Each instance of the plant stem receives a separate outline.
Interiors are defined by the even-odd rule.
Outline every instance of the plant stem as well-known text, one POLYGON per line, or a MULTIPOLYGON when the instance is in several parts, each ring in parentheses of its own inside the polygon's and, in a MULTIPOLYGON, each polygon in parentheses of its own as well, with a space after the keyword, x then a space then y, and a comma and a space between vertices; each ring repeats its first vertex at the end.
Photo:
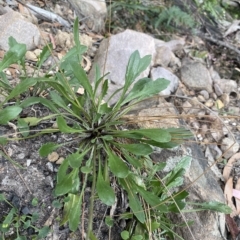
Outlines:
POLYGON ((96 171, 96 146, 94 146, 93 161, 92 160, 93 164, 93 173, 92 178, 93 176, 92 185, 90 200, 89 213, 88 219, 89 217, 88 223, 87 238, 85 239, 90 239, 90 235, 92 231, 93 217, 94 198, 95 194, 96 182, 96 174, 97 176, 96 171))

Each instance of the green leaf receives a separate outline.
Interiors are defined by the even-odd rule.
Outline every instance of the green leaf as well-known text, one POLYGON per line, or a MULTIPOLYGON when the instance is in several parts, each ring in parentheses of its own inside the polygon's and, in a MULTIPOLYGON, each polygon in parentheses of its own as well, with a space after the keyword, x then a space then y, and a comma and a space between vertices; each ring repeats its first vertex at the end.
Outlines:
POLYGON ((26 229, 30 227, 31 226, 31 222, 32 221, 28 220, 24 222, 23 228, 26 229))
POLYGON ((0 194, 0 202, 7 200, 6 199, 5 195, 4 194, 0 194))
POLYGON ((50 231, 50 228, 47 226, 45 226, 39 230, 38 235, 38 239, 41 239, 46 237, 50 231))
POLYGON ((9 44, 10 48, 4 56, 3 60, 0 63, 0 72, 4 69, 10 66, 11 64, 16 63, 23 58, 27 50, 26 47, 26 45, 24 44, 17 43, 15 39, 13 37, 9 37, 9 44))
POLYGON ((47 44, 47 45, 43 47, 42 51, 39 56, 39 58, 37 64, 38 68, 41 68, 42 64, 47 60, 50 55, 51 57, 51 51, 53 48, 52 44, 47 44))
POLYGON ((8 141, 7 138, 3 137, 0 136, 0 145, 6 145, 8 141))
MULTIPOLYGON (((67 213, 69 221, 69 227, 71 231, 76 231, 78 227, 80 221, 81 211, 82 199, 80 195, 72 194, 68 194, 68 195, 70 198, 66 205, 68 205, 67 210, 68 208, 68 213, 67 213)), ((64 214, 66 214, 65 211, 64 214)))
POLYGON ((39 149, 39 153, 41 157, 45 157, 49 154, 53 152, 55 150, 61 146, 63 145, 61 144, 56 144, 52 142, 50 142, 45 144, 39 149))
POLYGON ((59 116, 57 119, 57 124, 60 131, 64 133, 80 133, 84 131, 80 129, 75 129, 68 126, 65 120, 62 116, 59 116))
POLYGON ((110 216, 108 216, 105 218, 105 222, 108 227, 113 227, 114 223, 113 217, 112 219, 110 216))
POLYGON ((5 100, 5 102, 15 97, 20 95, 22 93, 29 89, 30 87, 35 85, 37 82, 38 81, 34 78, 30 78, 23 80, 23 81, 16 85, 17 86, 13 88, 15 89, 13 89, 5 100))
POLYGON ((149 65, 151 61, 151 57, 152 56, 148 55, 142 58, 140 56, 139 51, 135 51, 130 57, 127 67, 125 78, 125 84, 124 89, 127 90, 134 80, 145 70, 146 70, 149 65))
POLYGON ((146 78, 142 78, 144 79, 141 79, 135 83, 132 89, 121 104, 122 105, 123 105, 129 102, 134 99, 137 99, 137 101, 140 101, 153 96, 157 94, 163 90, 166 89, 170 82, 167 80, 162 78, 154 81, 152 79, 146 78))
POLYGON ((85 89, 91 98, 93 98, 93 92, 92 87, 88 78, 85 72, 81 66, 80 63, 75 62, 71 62, 70 65, 74 74, 74 75, 78 81, 81 86, 85 89))
POLYGON ((79 186, 79 175, 78 177, 79 170, 77 169, 73 169, 70 173, 66 174, 66 171, 63 177, 58 175, 57 183, 54 194, 57 196, 63 195, 72 191, 74 191, 75 192, 79 186))
POLYGON ((23 108, 25 108, 32 105, 40 103, 48 108, 53 112, 57 113, 61 113, 59 111, 50 100, 44 98, 38 97, 28 97, 27 99, 23 100, 19 106, 23 108))
POLYGON ((10 106, 0 111, 0 124, 6 124, 11 120, 15 119, 19 114, 22 110, 23 109, 17 106, 10 106))
POLYGON ((19 132, 21 133, 23 137, 27 137, 29 134, 29 128, 28 124, 23 120, 25 119, 18 118, 18 126, 17 124, 19 132))
POLYGON ((58 200, 55 200, 52 202, 52 206, 55 208, 59 209, 63 207, 61 206, 63 206, 61 202, 57 199, 58 200))
POLYGON ((120 184, 121 184, 123 188, 127 191, 128 195, 127 194, 129 201, 129 205, 133 213, 140 222, 143 223, 145 222, 145 214, 140 201, 139 202, 138 196, 134 193, 134 189, 130 181, 129 181, 125 179, 120 179, 122 178, 118 179, 120 184))
POLYGON ((109 150, 108 151, 108 164, 111 171, 116 177, 121 178, 125 178, 129 174, 129 170, 127 166, 123 161, 121 158, 114 154, 109 150))
POLYGON ((50 95, 54 103, 56 103, 56 104, 64 109, 69 109, 64 101, 56 92, 52 91, 51 90, 50 95))
MULTIPOLYGON (((197 203, 188 203, 194 206, 197 206, 201 208, 197 209, 193 209, 193 211, 197 211, 208 210, 220 212, 227 214, 229 214, 233 211, 232 210, 230 207, 223 203, 215 201, 209 201, 211 202, 197 203)), ((187 210, 183 211, 186 212, 187 212, 187 210)))
POLYGON ((75 153, 68 155, 68 157, 66 159, 66 161, 69 161, 69 165, 73 168, 79 168, 81 166, 83 158, 84 158, 89 151, 91 149, 88 149, 84 151, 80 154, 79 153, 75 153))
POLYGON ((5 218, 2 224, 3 224, 3 227, 6 228, 10 225, 8 224, 11 224, 13 217, 16 211, 15 208, 12 208, 8 214, 5 218))
POLYGON ((136 155, 143 156, 151 154, 153 152, 152 148, 148 145, 147 144, 143 144, 139 143, 141 144, 119 144, 120 147, 123 148, 128 151, 136 155))
POLYGON ((81 168, 81 172, 85 174, 88 173, 89 173, 93 170, 92 169, 91 167, 84 166, 82 167, 81 168))
POLYGON ((162 129, 137 129, 139 130, 134 130, 128 131, 129 133, 134 134, 139 134, 149 139, 153 140, 157 142, 163 143, 166 142, 170 142, 171 140, 171 135, 166 130, 162 129))
POLYGON ((123 240, 128 240, 130 236, 129 232, 125 230, 121 232, 121 236, 123 240))
POLYGON ((138 188, 139 193, 144 199, 151 207, 160 211, 163 213, 169 212, 168 211, 168 207, 162 202, 160 200, 157 196, 150 192, 145 190, 142 188, 138 186, 137 188, 138 188))
POLYGON ((115 195, 113 189, 110 187, 108 182, 103 179, 101 168, 101 164, 99 162, 99 168, 97 180, 96 187, 97 192, 100 200, 105 204, 109 206, 112 206, 114 204, 115 200, 115 195))
POLYGON ((37 198, 33 198, 31 203, 32 205, 33 206, 37 206, 38 204, 38 199, 37 198))

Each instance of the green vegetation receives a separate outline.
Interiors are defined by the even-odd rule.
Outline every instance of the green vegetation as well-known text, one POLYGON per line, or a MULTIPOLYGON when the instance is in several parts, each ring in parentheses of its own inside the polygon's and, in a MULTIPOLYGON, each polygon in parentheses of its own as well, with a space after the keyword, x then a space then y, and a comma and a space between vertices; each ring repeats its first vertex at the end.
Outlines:
MULTIPOLYGON (((59 144, 49 141, 39 149, 40 156, 45 157, 56 149, 73 144, 77 146, 74 152, 67 156, 58 170, 54 195, 63 200, 64 204, 61 225, 68 223, 70 230, 75 231, 78 227, 81 219, 83 198, 87 183, 91 182, 91 195, 89 205, 87 239, 96 239, 92 228, 95 199, 99 199, 109 207, 115 203, 118 189, 126 193, 130 210, 121 214, 120 218, 127 219, 129 223, 121 235, 123 239, 149 239, 150 234, 154 234, 160 238, 167 236, 175 238, 174 225, 167 217, 169 213, 182 213, 187 203, 188 192, 176 190, 183 184, 183 176, 191 161, 189 157, 183 158, 171 172, 162 178, 159 177, 159 173, 165 166, 165 162, 155 163, 149 157, 155 147, 170 148, 177 146, 192 136, 191 132, 183 128, 151 129, 124 129, 127 124, 127 120, 123 118, 135 104, 157 94, 168 86, 169 81, 165 79, 158 79, 154 81, 148 78, 136 79, 150 64, 151 56, 140 57, 139 52, 135 51, 129 59, 125 77, 125 85, 114 93, 110 98, 120 91, 120 99, 112 106, 108 105, 109 98, 106 102, 102 101, 108 92, 108 83, 107 76, 100 76, 100 70, 96 66, 96 77, 92 86, 87 76, 81 65, 82 54, 86 51, 86 47, 81 45, 79 41, 78 20, 74 22, 74 35, 75 45, 59 63, 57 72, 53 75, 48 73, 41 77, 36 74, 31 77, 21 77, 21 82, 14 87, 11 86, 2 70, 6 68, 13 63, 19 63, 24 71, 25 67, 24 58, 26 50, 25 46, 16 42, 12 37, 9 41, 10 48, 0 65, 0 88, 5 99, 0 105, 0 124, 5 125, 11 120, 18 125, 18 137, 0 136, 0 144, 6 144, 10 141, 33 138, 46 134, 59 133, 72 135, 72 139, 59 144), (38 117, 21 117, 20 113, 26 108, 35 104, 40 104, 46 107, 52 113, 47 116, 38 117), (41 121, 48 119, 56 120, 57 127, 51 127, 34 132, 31 128, 38 125, 41 121), (39 88, 48 92, 49 96, 45 98, 37 95, 39 88), (81 96, 77 92, 79 88, 83 88, 84 92, 81 96), (15 105, 7 105, 10 100, 15 102, 15 105), (129 92, 130 86, 134 86, 129 92), (97 94, 99 88, 101 94, 97 94)), ((198 203, 199 210, 214 210, 229 213, 230 209, 223 204, 215 202, 209 203, 198 203)), ((38 61, 38 70, 51 52, 51 46, 46 46, 38 61)), ((16 210, 10 210, 1 227, 16 224, 12 220, 16 210)), ((104 220, 110 229, 115 220, 114 216, 110 215, 104 220)))

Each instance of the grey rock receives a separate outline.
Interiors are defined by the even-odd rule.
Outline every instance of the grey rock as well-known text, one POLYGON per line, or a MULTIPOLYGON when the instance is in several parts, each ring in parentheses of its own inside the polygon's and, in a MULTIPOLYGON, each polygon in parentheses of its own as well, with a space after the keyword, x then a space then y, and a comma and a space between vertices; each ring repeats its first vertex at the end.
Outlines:
POLYGON ((46 165, 47 169, 51 172, 53 172, 54 168, 53 169, 53 164, 50 162, 46 163, 46 165))
POLYGON ((209 72, 207 68, 202 64, 198 62, 195 62, 191 60, 187 59, 186 59, 182 62, 181 73, 181 79, 182 81, 188 88, 196 90, 205 90, 209 92, 207 93, 211 93, 213 91, 212 88, 212 80, 209 72))
MULTIPOLYGON (((137 32, 132 30, 126 30, 123 32, 110 37, 110 39, 106 39, 102 41, 94 60, 94 64, 99 64, 101 74, 106 73, 110 73, 106 78, 110 79, 109 84, 109 90, 106 99, 113 93, 113 91, 123 86, 125 81, 125 77, 126 69, 129 59, 131 55, 135 50, 139 50, 141 57, 148 55, 155 56, 155 45, 154 38, 146 34, 137 32)), ((89 79, 92 81, 94 80, 95 72, 95 68, 91 68, 89 75, 89 79)), ((138 77, 140 78, 149 76, 150 67, 149 67, 138 77)), ((116 102, 118 96, 110 101, 110 104, 116 102)))
POLYGON ((239 148, 239 143, 234 141, 233 139, 227 137, 222 140, 221 149, 223 152, 224 153, 223 156, 228 159, 229 158, 233 156, 234 154, 238 152, 239 148))
POLYGON ((181 62, 180 61, 174 54, 169 47, 165 46, 160 46, 162 47, 156 47, 156 54, 154 62, 154 65, 159 65, 165 67, 177 65, 177 66, 181 66, 181 62))
POLYGON ((151 78, 155 80, 158 78, 162 78, 166 79, 170 81, 170 83, 166 89, 159 93, 159 95, 169 95, 174 92, 175 92, 178 87, 179 83, 179 81, 178 77, 168 70, 162 67, 158 67, 156 68, 152 68, 151 72, 150 73, 151 78))
POLYGON ((99 1, 95 1, 75 0, 69 0, 69 2, 72 6, 74 8, 75 12, 79 19, 80 20, 86 24, 89 28, 96 32, 100 32, 104 30, 105 24, 105 19, 107 15, 107 9, 105 0, 99 1))
POLYGON ((223 93, 223 92, 219 85, 217 84, 219 83, 214 83, 213 87, 214 85, 214 90, 217 96, 221 96, 223 93))
POLYGON ((23 16, 17 12, 13 11, 9 11, 0 17, 0 48, 6 51, 9 49, 8 42, 8 38, 11 36, 15 38, 17 42, 26 44, 27 48, 27 50, 31 50, 35 48, 39 44, 40 40, 40 33, 37 27, 33 24, 25 20, 23 16))
MULTIPOLYGON (((154 152, 152 155, 153 160, 158 161, 162 160, 167 162, 168 170, 172 169, 181 158, 187 155, 192 158, 191 164, 187 170, 184 177, 184 187, 188 187, 187 190, 189 194, 188 202, 208 202, 213 200, 218 201, 224 203, 225 201, 223 193, 212 171, 205 171, 209 169, 208 168, 207 161, 200 147, 196 144, 190 144, 182 146, 177 149, 170 150, 168 149, 161 150, 158 152, 154 152), (200 174, 202 176, 199 178, 200 174), (196 181, 194 180, 199 179, 196 181)), ((207 240, 218 240, 222 238, 225 234, 225 214, 211 211, 194 212, 189 213, 183 213, 183 214, 187 221, 194 221, 193 225, 190 226, 191 231, 196 239, 207 240)), ((188 229, 182 227, 175 229, 176 233, 180 235, 184 239, 193 239, 188 229)), ((175 223, 184 223, 181 215, 173 214, 175 215, 170 215, 171 220, 175 223)), ((192 209, 189 205, 186 209, 192 209)))
POLYGON ((203 90, 199 92, 205 99, 206 100, 210 99, 209 98, 209 93, 205 90, 203 90))
POLYGON ((161 40, 156 39, 156 41, 155 39, 156 47, 159 47, 164 46, 169 48, 172 52, 176 52, 177 51, 182 50, 185 44, 185 40, 183 39, 172 40, 168 42, 165 42, 161 40))
POLYGON ((237 91, 237 82, 233 80, 229 79, 220 79, 215 82, 219 85, 219 86, 222 91, 223 92, 229 94, 233 92, 236 93, 237 91))

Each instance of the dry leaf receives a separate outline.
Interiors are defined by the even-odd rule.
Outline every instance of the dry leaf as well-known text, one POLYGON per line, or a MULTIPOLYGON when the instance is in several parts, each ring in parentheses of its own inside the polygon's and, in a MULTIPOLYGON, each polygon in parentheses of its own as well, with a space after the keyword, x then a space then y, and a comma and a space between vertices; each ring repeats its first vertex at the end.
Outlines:
POLYGON ((234 20, 233 22, 225 33, 224 36, 225 37, 234 32, 240 29, 239 23, 240 25, 240 20, 234 20))
POLYGON ((230 175, 232 169, 233 163, 237 161, 239 158, 240 160, 240 153, 237 153, 233 155, 228 161, 228 162, 224 168, 223 173, 223 177, 225 181, 225 183, 228 179, 230 175))
POLYGON ((230 216, 233 217, 237 215, 238 215, 238 213, 236 208, 232 201, 233 193, 233 179, 231 176, 227 181, 225 185, 224 191, 224 195, 228 206, 232 209, 232 214, 231 212, 230 216))
POLYGON ((236 207, 239 215, 240 213, 240 178, 239 178, 235 187, 235 189, 233 189, 233 196, 235 197, 236 207))

